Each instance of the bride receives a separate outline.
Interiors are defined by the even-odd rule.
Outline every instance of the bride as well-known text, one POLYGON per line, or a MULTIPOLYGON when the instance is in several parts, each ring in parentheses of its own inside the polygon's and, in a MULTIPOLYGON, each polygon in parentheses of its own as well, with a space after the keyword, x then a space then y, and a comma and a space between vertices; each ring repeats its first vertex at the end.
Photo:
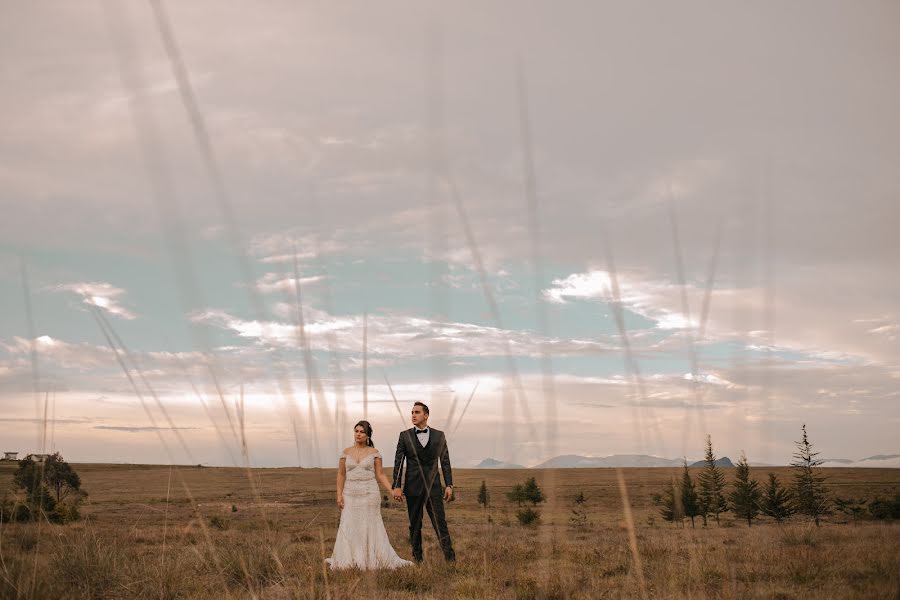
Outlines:
POLYGON ((391 483, 383 472, 382 458, 372 441, 372 427, 367 421, 359 421, 354 428, 354 446, 345 449, 339 459, 336 501, 342 512, 332 557, 326 560, 332 569, 355 567, 363 569, 395 568, 413 564, 399 557, 391 545, 380 512, 381 497, 378 487, 379 482, 385 490, 391 491, 391 483))

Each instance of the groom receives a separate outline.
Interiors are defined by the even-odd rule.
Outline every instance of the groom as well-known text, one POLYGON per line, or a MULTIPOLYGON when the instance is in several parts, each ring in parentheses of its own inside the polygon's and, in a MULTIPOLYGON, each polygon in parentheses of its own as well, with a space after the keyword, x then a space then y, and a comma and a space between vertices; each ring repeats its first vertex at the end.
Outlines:
POLYGON ((415 402, 411 412, 413 428, 401 432, 396 451, 393 476, 392 495, 398 502, 404 494, 407 498, 410 538, 414 561, 419 562, 423 560, 422 535, 423 510, 427 510, 445 558, 449 562, 456 561, 446 521, 443 501, 452 499, 452 475, 449 453, 444 432, 428 427, 429 407, 421 402, 415 402), (438 467, 439 462, 446 486, 442 496, 438 467), (405 482, 401 490, 404 459, 407 465, 405 482))

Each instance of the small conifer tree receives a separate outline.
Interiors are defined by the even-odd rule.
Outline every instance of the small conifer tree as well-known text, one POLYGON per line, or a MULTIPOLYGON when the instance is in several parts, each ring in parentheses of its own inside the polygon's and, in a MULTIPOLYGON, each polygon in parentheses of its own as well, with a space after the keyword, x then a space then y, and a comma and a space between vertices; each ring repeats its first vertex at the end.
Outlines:
POLYGON ((681 505, 679 493, 676 488, 674 476, 664 490, 660 498, 660 513, 663 519, 676 525, 683 524, 684 514, 681 505))
POLYGON ((777 477, 774 473, 768 473, 768 483, 764 489, 760 507, 763 514, 772 518, 777 522, 782 522, 790 517, 795 511, 793 505, 793 496, 788 488, 783 487, 777 477))
POLYGON ((701 514, 700 509, 699 500, 696 488, 690 474, 686 459, 685 459, 680 491, 681 502, 683 514, 687 517, 691 519, 692 529, 695 525, 695 518, 701 514))
POLYGON ((744 453, 736 466, 736 478, 733 484, 733 489, 730 495, 730 500, 733 512, 740 518, 747 520, 748 526, 752 526, 752 520, 759 515, 762 495, 758 482, 750 478, 750 468, 744 453))
POLYGON ((490 493, 486 485, 485 479, 483 480, 480 487, 478 494, 477 500, 478 504, 485 508, 490 507, 490 493))
POLYGON ((791 465, 794 469, 794 491, 797 512, 811 517, 819 527, 821 517, 831 513, 831 504, 825 483, 825 478, 817 468, 823 461, 816 459, 818 452, 813 452, 811 443, 809 442, 805 424, 802 425, 802 439, 796 442, 797 450, 791 465))
POLYGON ((718 525, 719 523, 719 515, 729 509, 724 493, 726 486, 725 474, 716 463, 716 457, 713 451, 711 440, 711 436, 707 436, 704 470, 699 474, 699 492, 700 508, 706 524, 707 515, 714 515, 718 525))

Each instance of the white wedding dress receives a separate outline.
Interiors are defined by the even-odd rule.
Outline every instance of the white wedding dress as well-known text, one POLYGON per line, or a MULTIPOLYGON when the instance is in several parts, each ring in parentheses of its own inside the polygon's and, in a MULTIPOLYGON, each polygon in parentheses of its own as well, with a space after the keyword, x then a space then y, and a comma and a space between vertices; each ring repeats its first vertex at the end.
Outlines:
POLYGON ((341 458, 345 458, 346 479, 343 491, 344 503, 332 557, 326 560, 332 569, 350 568, 354 567, 362 569, 395 568, 413 564, 411 562, 400 558, 391 545, 380 512, 381 498, 374 468, 375 458, 382 458, 378 451, 365 456, 358 464, 352 456, 342 453, 341 458))

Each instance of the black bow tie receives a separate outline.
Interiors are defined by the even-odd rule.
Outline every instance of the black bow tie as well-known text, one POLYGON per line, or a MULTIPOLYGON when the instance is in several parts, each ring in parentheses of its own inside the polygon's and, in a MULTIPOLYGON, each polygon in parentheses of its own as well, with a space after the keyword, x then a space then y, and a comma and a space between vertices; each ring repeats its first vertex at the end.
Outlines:
POLYGON ((429 430, 427 428, 423 430, 420 430, 416 429, 416 431, 415 431, 417 435, 419 434, 423 434, 428 433, 429 430))

